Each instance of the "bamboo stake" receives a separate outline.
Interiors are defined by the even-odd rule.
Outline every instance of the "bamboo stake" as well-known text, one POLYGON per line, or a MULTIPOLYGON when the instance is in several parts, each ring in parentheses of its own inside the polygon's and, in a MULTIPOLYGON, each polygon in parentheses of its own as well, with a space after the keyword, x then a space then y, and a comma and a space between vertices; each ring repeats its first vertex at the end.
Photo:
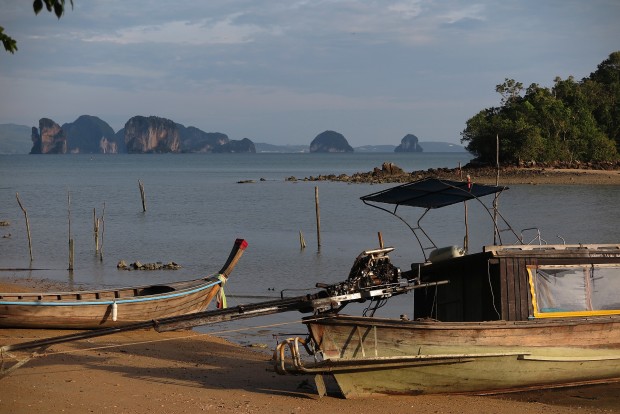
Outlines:
POLYGON ((380 249, 382 249, 384 248, 384 244, 382 236, 382 234, 379 230, 378 234, 379 246, 380 249))
POLYGON ((69 265, 68 270, 71 271, 74 269, 74 240, 72 239, 71 226, 71 202, 70 193, 68 190, 67 194, 68 204, 68 224, 69 258, 69 265))
POLYGON ((74 239, 70 238, 72 239, 69 239, 69 266, 68 270, 73 272, 74 268, 74 239))
POLYGON ((315 209, 316 215, 317 237, 317 246, 320 251, 321 244, 320 235, 320 216, 319 197, 319 193, 318 186, 315 186, 315 209))
POLYGON ((29 242, 29 246, 30 262, 32 263, 33 260, 32 245, 31 237, 29 220, 28 215, 26 210, 23 206, 19 197, 19 195, 16 191, 16 198, 19 205, 24 214, 26 223, 28 242, 29 242))
POLYGON ((104 220, 105 210, 105 203, 104 201, 103 206, 102 215, 100 220, 101 226, 101 240, 99 252, 100 254, 100 260, 102 263, 103 259, 103 250, 104 240, 105 224, 104 220))
POLYGON ((300 248, 303 249, 306 247, 306 243, 302 232, 301 229, 299 232, 300 248))
POLYGON ((99 253, 99 220, 96 216, 96 208, 93 208, 93 225, 94 235, 95 249, 95 253, 99 253))
POLYGON ((142 204, 143 212, 146 212, 146 208, 145 193, 144 186, 140 179, 138 182, 140 191, 142 204))

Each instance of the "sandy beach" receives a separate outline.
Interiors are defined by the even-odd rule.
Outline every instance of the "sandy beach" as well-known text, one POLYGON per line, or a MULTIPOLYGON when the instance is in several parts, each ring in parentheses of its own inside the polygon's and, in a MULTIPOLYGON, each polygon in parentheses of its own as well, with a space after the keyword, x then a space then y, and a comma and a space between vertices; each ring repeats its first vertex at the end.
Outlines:
MULTIPOLYGON (((317 395, 313 378, 308 376, 281 376, 272 371, 272 350, 238 346, 217 337, 188 330, 162 333, 151 330, 143 330, 54 345, 46 349, 19 368, 0 379, 0 413, 149 413, 153 414, 209 412, 229 413, 376 412, 387 410, 392 413, 502 413, 506 414, 553 413, 607 413, 620 412, 620 383, 489 396, 437 395, 411 396, 389 396, 345 401, 340 397, 334 384, 327 378, 328 395, 321 398, 317 395)), ((0 329, 0 345, 18 343, 66 334, 73 331, 0 329)), ((29 350, 2 355, 3 368, 8 368, 18 361, 33 356, 29 350)), ((38 284, 31 280, 22 284, 0 282, 0 291, 29 290, 38 284)))
MULTIPOLYGON (((520 184, 543 185, 620 185, 620 170, 565 169, 547 168, 506 168, 500 171, 499 180, 501 185, 520 184)), ((489 184, 495 184, 497 179, 497 172, 490 168, 486 169, 471 170, 473 179, 480 183, 489 184)))
MULTIPOLYGON (((330 395, 320 398, 315 392, 312 377, 281 376, 271 371, 271 355, 266 351, 258 351, 232 344, 218 338, 189 331, 160 334, 153 331, 139 331, 51 346, 43 356, 33 359, 1 380, 0 412, 5 413, 189 413, 204 412, 249 413, 353 412, 368 413, 388 410, 392 413, 584 413, 620 412, 620 386, 615 384, 494 396, 391 396, 344 401, 330 386, 330 395)), ((0 337, 2 344, 29 340, 69 333, 65 331, 1 330, 0 337)), ((13 360, 5 355, 4 362, 8 366, 13 360)))

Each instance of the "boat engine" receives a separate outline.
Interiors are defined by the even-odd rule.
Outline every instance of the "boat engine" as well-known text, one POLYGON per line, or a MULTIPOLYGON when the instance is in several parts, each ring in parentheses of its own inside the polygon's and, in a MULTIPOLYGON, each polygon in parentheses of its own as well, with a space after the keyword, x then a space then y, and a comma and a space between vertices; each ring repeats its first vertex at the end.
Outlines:
POLYGON ((338 284, 327 287, 328 293, 333 296, 353 293, 366 290, 380 286, 398 285, 401 273, 400 269, 392 264, 388 255, 394 248, 390 247, 381 249, 365 251, 360 254, 356 259, 351 269, 347 280, 338 284))

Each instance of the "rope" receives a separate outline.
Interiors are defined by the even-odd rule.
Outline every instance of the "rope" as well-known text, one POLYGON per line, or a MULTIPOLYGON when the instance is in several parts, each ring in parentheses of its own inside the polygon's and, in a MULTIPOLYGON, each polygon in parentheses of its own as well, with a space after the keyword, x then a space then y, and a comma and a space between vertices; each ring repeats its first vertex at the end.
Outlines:
POLYGON ((490 260, 487 260, 487 270, 488 282, 491 294, 493 307, 498 317, 498 320, 501 320, 501 315, 497 308, 495 303, 495 299, 491 278, 490 264, 490 260))
POLYGON ((217 276, 220 281, 220 287, 218 290, 216 298, 216 305, 217 309, 223 309, 227 308, 227 301, 226 296, 224 290, 224 285, 226 284, 227 278, 225 275, 220 274, 217 276))

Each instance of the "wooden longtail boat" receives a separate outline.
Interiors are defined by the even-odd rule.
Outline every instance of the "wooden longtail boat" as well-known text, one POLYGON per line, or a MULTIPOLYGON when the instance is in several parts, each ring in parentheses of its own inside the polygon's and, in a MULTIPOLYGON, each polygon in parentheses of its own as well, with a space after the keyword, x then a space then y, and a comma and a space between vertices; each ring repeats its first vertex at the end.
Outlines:
MULTIPOLYGON (((378 284, 396 283, 399 278, 407 283, 436 284, 429 288, 413 290, 413 316, 391 319, 337 315, 316 315, 303 319, 309 330, 309 341, 297 338, 279 345, 277 371, 300 373, 329 373, 333 375, 343 395, 348 398, 385 394, 474 393, 480 394, 620 381, 620 245, 546 245, 538 235, 538 244, 499 245, 487 246, 481 252, 469 254, 458 248, 435 249, 423 263, 413 263, 410 270, 401 273, 388 269, 390 248, 366 252, 357 259, 350 277, 360 272, 374 275, 378 284), (317 363, 304 363, 299 353, 300 343, 319 356, 317 363), (292 367, 284 364, 284 351, 289 347, 293 358, 292 367)), ((363 197, 364 202, 371 201, 434 208, 502 191, 506 188, 437 180, 422 180, 363 197)), ((421 227, 411 228, 420 242, 421 227)))
POLYGON ((223 286, 248 244, 245 240, 237 239, 226 262, 218 274, 193 280, 153 285, 89 291, 25 293, 0 293, 0 328, 90 329, 127 325, 133 323, 203 311, 218 294, 222 292, 223 286))

